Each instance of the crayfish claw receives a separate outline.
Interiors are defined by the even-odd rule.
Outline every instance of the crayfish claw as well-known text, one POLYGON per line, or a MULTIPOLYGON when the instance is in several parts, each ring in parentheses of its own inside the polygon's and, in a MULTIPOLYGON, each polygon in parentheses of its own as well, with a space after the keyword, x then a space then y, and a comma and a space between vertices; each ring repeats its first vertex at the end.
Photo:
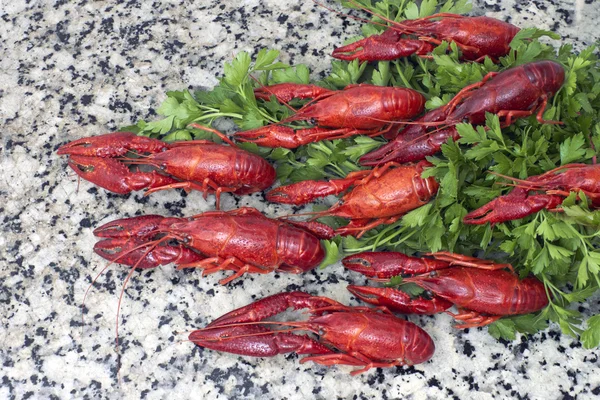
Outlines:
POLYGON ((118 194, 125 194, 130 193, 132 189, 130 188, 126 178, 130 173, 129 169, 122 163, 114 159, 80 155, 71 155, 68 161, 69 165, 78 176, 103 188, 118 194))
POLYGON ((468 224, 482 225, 489 222, 493 225, 499 223, 520 219, 544 209, 552 210, 562 203, 563 197, 556 195, 550 195, 546 194, 527 196, 526 191, 517 189, 509 194, 496 198, 489 203, 467 214, 463 219, 463 223, 468 224))
POLYGON ((56 153, 60 155, 68 155, 93 156, 105 158, 123 156, 129 151, 133 150, 142 153, 157 153, 169 148, 168 144, 159 140, 137 135, 131 132, 115 132, 97 136, 78 139, 60 147, 56 153))
POLYGON ((280 125, 271 125, 251 130, 236 132, 234 135, 234 139, 242 142, 250 142, 261 146, 270 147, 281 147, 289 149, 293 149, 299 147, 301 144, 292 128, 280 125))
POLYGON ((179 220, 178 218, 168 218, 158 215, 143 215, 140 216, 115 220, 107 223, 97 228, 93 232, 93 234, 98 237, 111 238, 129 238, 133 237, 142 238, 151 238, 161 226, 161 222, 166 224, 179 220))
POLYGON ((115 132, 103 135, 78 139, 60 147, 56 153, 60 155, 72 155, 107 157, 113 157, 125 155, 129 149, 127 145, 136 135, 130 132, 115 132))

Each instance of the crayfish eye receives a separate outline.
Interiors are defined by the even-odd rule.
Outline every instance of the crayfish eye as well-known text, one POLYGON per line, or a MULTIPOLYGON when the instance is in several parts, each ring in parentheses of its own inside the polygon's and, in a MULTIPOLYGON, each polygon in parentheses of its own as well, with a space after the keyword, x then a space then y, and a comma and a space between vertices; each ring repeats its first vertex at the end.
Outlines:
POLYGON ((191 236, 189 235, 185 236, 184 236, 182 240, 182 242, 187 244, 187 243, 191 242, 191 236))
POLYGON ((166 163, 162 163, 159 168, 164 171, 166 171, 167 167, 167 164, 166 163))
POLYGON ((433 278, 438 277, 438 275, 437 271, 432 271, 429 273, 429 277, 433 278))
POLYGON ((430 300, 432 299, 434 295, 432 291, 428 290, 427 290, 423 293, 423 297, 428 300, 430 300))

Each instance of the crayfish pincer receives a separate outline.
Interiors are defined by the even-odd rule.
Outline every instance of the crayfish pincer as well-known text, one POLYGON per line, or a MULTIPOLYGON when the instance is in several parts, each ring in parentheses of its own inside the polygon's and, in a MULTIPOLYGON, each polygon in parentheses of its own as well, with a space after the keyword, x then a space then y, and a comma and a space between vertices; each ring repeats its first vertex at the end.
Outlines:
POLYGON ((396 87, 388 87, 365 84, 347 86, 344 90, 332 91, 312 85, 290 84, 282 84, 258 89, 254 92, 257 98, 265 99, 272 95, 279 99, 285 100, 314 97, 311 101, 298 110, 294 115, 285 119, 280 123, 246 131, 237 132, 234 136, 237 141, 254 143, 267 147, 282 147, 290 149, 313 142, 345 138, 354 135, 365 135, 374 136, 382 134, 405 120, 411 119, 422 113, 426 99, 419 93, 411 89, 396 87), (310 128, 296 129, 281 124, 295 121, 308 121, 316 126, 310 128))
POLYGON ((348 290, 362 300, 371 304, 387 307, 401 313, 433 314, 445 311, 460 322, 455 328, 466 328, 484 326, 497 320, 503 316, 525 314, 538 311, 548 305, 548 298, 543 283, 534 277, 528 277, 522 280, 513 272, 511 264, 502 264, 467 256, 445 252, 434 253, 421 258, 412 257, 396 252, 365 252, 346 257, 342 261, 345 267, 377 280, 386 280, 394 276, 407 274, 416 275, 403 278, 404 282, 413 282, 432 294, 431 299, 418 297, 413 299, 406 293, 396 289, 349 285, 348 290), (455 314, 447 311, 454 304, 459 312, 455 314))
POLYGON ((456 140, 460 138, 456 125, 464 121, 478 126, 485 124, 486 113, 496 114, 500 119, 501 128, 509 126, 514 119, 526 117, 536 114, 538 123, 558 124, 562 122, 544 120, 543 115, 548 101, 563 85, 565 74, 564 68, 557 62, 545 60, 533 62, 508 69, 500 73, 490 72, 481 81, 463 88, 448 104, 429 112, 399 132, 398 136, 383 146, 361 157, 359 161, 361 165, 370 166, 392 161, 403 163, 421 160, 438 152, 443 144, 450 138, 456 140))
POLYGON ((107 238, 95 244, 94 251, 105 259, 139 268, 153 268, 163 264, 174 263, 180 268, 202 268, 204 275, 230 270, 235 273, 219 282, 225 284, 247 273, 265 274, 276 271, 295 273, 307 272, 318 266, 326 256, 320 240, 333 238, 333 229, 317 222, 303 222, 284 221, 268 218, 255 209, 248 207, 230 211, 210 211, 188 218, 163 217, 156 215, 127 218, 110 222, 94 230, 95 236, 107 238))
MULTIPOLYGON (((118 194, 125 194, 147 188, 146 194, 167 189, 178 188, 202 191, 205 195, 209 192, 216 193, 216 207, 219 208, 220 196, 221 192, 231 192, 240 195, 261 191, 272 185, 276 177, 275 169, 264 159, 239 148, 226 137, 222 136, 229 146, 201 140, 168 143, 155 139, 136 135, 130 132, 116 132, 98 136, 79 139, 62 146, 56 151, 60 155, 68 155, 71 168, 82 178, 118 194), (152 172, 131 171, 127 165, 142 165, 154 167, 152 172), (127 157, 129 152, 138 157, 127 157)), ((218 134, 218 132, 208 128, 202 128, 218 134)))
POLYGON ((379 310, 365 307, 349 307, 326 297, 316 297, 303 292, 288 292, 270 296, 228 313, 215 320, 203 329, 193 331, 189 336, 190 341, 202 347, 247 356, 268 357, 291 352, 311 355, 302 359, 301 363, 309 361, 328 366, 338 364, 362 367, 350 373, 355 375, 376 367, 389 367, 422 363, 430 359, 434 352, 434 344, 431 338, 423 329, 408 321, 393 316, 383 308, 379 310), (308 320, 289 322, 263 321, 289 308, 298 309, 307 308, 312 315, 308 320), (290 332, 299 330, 311 332, 319 336, 318 341, 307 335, 296 335, 290 332), (271 329, 267 325, 284 327, 282 329, 271 329))
POLYGON ((464 224, 484 224, 488 222, 495 224, 523 218, 544 209, 553 210, 560 210, 559 206, 571 191, 576 192, 582 191, 591 201, 590 207, 600 208, 600 164, 589 165, 585 164, 567 164, 540 175, 530 177, 524 180, 508 177, 504 177, 514 181, 516 187, 509 193, 493 200, 480 208, 469 213, 462 219, 464 224))
POLYGON ((400 165, 396 163, 389 163, 373 169, 353 172, 343 179, 337 179, 326 181, 304 181, 276 188, 267 193, 266 197, 268 201, 296 205, 307 203, 317 198, 340 193, 349 190, 336 204, 329 209, 321 212, 311 213, 316 218, 324 216, 335 216, 350 219, 350 223, 344 227, 337 229, 334 233, 342 235, 353 234, 359 237, 367 231, 381 224, 390 224, 396 221, 409 211, 428 203, 437 192, 439 186, 434 177, 422 178, 423 170, 432 165, 425 160, 415 164, 400 165))

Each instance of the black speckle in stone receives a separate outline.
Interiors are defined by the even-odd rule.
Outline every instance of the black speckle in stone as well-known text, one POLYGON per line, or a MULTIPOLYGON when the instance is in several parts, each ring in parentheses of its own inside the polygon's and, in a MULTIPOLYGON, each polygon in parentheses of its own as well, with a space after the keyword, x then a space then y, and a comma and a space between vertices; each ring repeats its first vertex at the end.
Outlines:
POLYGON ((285 290, 286 292, 297 291, 302 291, 303 289, 303 287, 299 285, 295 284, 292 283, 292 284, 287 285, 285 290))
POLYGON ((66 32, 65 23, 66 22, 62 21, 57 24, 56 29, 56 33, 60 41, 64 43, 68 43, 70 36, 70 34, 66 32))
POLYGON ((562 15, 562 19, 569 25, 571 25, 573 21, 571 15, 571 13, 567 10, 561 8, 557 8, 556 12, 562 15))
POLYGON ((101 27, 98 32, 106 34, 112 33, 113 29, 113 25, 114 21, 112 17, 110 17, 102 20, 101 27))
POLYGON ((599 386, 595 387, 595 388, 591 390, 592 394, 596 395, 600 395, 600 386, 599 386))
POLYGON ((564 391, 561 390, 561 392, 563 395, 562 400, 574 400, 577 398, 575 397, 574 397, 568 393, 564 391))
POLYGON ((526 351, 525 350, 529 349, 529 345, 526 337, 522 335, 521 342, 517 347, 518 351, 522 354, 526 351))
POLYGON ((84 228, 90 228, 92 226, 89 218, 83 218, 80 222, 80 226, 84 228))
POLYGON ((288 19, 289 18, 288 15, 282 14, 281 13, 277 19, 277 20, 280 24, 284 24, 288 19))
POLYGON ((33 391, 28 391, 30 392, 26 392, 23 396, 23 400, 28 399, 32 397, 34 393, 33 391))
POLYGON ((305 56, 309 48, 308 44, 303 44, 305 45, 301 45, 300 48, 301 55, 305 56))
POLYGON ((130 104, 127 102, 116 100, 111 104, 109 105, 109 109, 114 110, 112 111, 132 112, 132 108, 130 104))
POLYGON ((48 333, 47 329, 46 329, 42 327, 38 327, 36 330, 36 334, 37 336, 41 336, 45 338, 47 337, 47 333, 48 333))
POLYGON ((30 338, 28 337, 30 336, 25 335, 24 341, 24 345, 25 347, 29 347, 34 341, 34 339, 30 338))
POLYGON ((442 389, 440 382, 434 377, 427 381, 428 386, 430 387, 434 387, 434 386, 440 389, 442 389))
POLYGON ((475 382, 472 374, 468 374, 470 375, 463 377, 463 381, 467 382, 469 385, 469 390, 472 391, 474 390, 477 391, 479 390, 479 385, 475 382))
POLYGON ((569 376, 575 385, 577 385, 577 375, 579 371, 574 371, 571 369, 570 369, 566 371, 568 376, 569 376))
POLYGON ((93 95, 83 95, 80 100, 81 104, 85 106, 89 105, 91 102, 93 98, 93 95))
POLYGON ((468 355, 466 356, 471 357, 475 348, 476 347, 472 346, 469 340, 466 340, 464 344, 463 350, 463 354, 468 355))

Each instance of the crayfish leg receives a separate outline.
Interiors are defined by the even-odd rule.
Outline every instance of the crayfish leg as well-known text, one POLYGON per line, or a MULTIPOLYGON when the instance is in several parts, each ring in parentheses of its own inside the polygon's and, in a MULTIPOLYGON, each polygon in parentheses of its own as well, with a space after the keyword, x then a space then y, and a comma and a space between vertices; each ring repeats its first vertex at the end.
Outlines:
POLYGON ((223 187, 219 186, 213 181, 208 178, 205 178, 202 185, 190 181, 178 182, 151 188, 145 192, 144 197, 152 193, 164 190, 181 188, 185 190, 188 194, 192 190, 196 190, 204 193, 205 200, 208 192, 212 190, 215 192, 216 202, 215 206, 216 210, 220 210, 220 194, 223 192, 234 192, 240 188, 236 187, 223 187))
POLYGON ((220 284, 224 285, 242 276, 247 273, 253 273, 266 274, 272 272, 272 270, 267 268, 260 268, 256 266, 245 263, 235 257, 230 257, 226 259, 217 256, 205 259, 197 262, 182 264, 177 267, 177 269, 192 268, 203 268, 203 276, 222 271, 228 270, 235 271, 232 275, 219 281, 220 284))
POLYGON ((465 87, 458 92, 452 100, 444 106, 445 109, 448 114, 463 100, 468 97, 469 97, 468 92, 473 91, 471 90, 477 89, 484 85, 487 81, 497 75, 498 75, 498 72, 490 72, 484 76, 484 77, 481 81, 474 83, 465 87))
POLYGON ((352 376, 365 372, 372 368, 377 368, 379 367, 384 368, 402 365, 404 365, 404 363, 398 360, 386 363, 384 362, 375 362, 363 355, 357 352, 353 352, 348 354, 329 354, 306 357, 300 360, 300 364, 310 361, 326 366, 337 365, 362 366, 363 368, 350 372, 352 376))
POLYGON ((456 265, 489 270, 509 269, 510 271, 514 273, 514 267, 510 264, 496 263, 490 260, 485 260, 474 257, 458 254, 448 252, 444 252, 428 253, 427 255, 439 260, 448 262, 451 265, 456 265))
POLYGON ((360 286, 350 285, 346 288, 362 301, 401 313, 405 314, 409 313, 411 314, 430 315, 445 311, 454 304, 444 299, 435 296, 431 299, 417 298, 411 299, 409 295, 399 290, 391 288, 381 288, 366 286, 360 286))
POLYGON ((469 328, 482 327, 490 324, 501 318, 501 316, 485 316, 473 311, 467 311, 460 308, 458 313, 454 313, 447 311, 445 312, 458 321, 463 321, 455 326, 455 328, 460 329, 465 329, 469 328))
POLYGON ((402 215, 398 215, 387 218, 379 218, 372 220, 365 219, 351 220, 349 224, 345 227, 339 228, 335 231, 336 234, 344 236, 349 234, 353 235, 357 238, 359 238, 371 229, 383 224, 391 224, 395 222, 402 217, 402 215))

